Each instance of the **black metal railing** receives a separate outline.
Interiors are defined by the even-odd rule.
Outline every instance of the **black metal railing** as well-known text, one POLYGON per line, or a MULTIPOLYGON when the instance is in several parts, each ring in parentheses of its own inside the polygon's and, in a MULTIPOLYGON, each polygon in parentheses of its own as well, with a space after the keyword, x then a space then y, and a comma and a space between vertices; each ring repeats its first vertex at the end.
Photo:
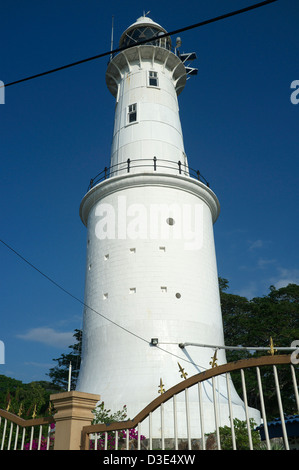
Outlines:
POLYGON ((168 160, 158 159, 155 157, 152 159, 127 159, 127 161, 116 164, 105 168, 93 178, 91 179, 88 187, 88 191, 97 184, 102 181, 115 176, 126 173, 130 173, 132 169, 140 168, 144 168, 153 169, 153 171, 162 171, 165 169, 169 170, 173 170, 174 174, 182 175, 196 179, 201 182, 202 182, 208 187, 210 187, 209 183, 199 171, 192 168, 185 164, 180 161, 176 162, 168 160))

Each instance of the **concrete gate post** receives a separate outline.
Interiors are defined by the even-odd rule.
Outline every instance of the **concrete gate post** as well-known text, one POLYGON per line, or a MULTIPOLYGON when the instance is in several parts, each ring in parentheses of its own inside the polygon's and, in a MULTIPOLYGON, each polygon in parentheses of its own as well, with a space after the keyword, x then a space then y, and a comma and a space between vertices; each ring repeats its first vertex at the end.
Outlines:
POLYGON ((100 399, 100 395, 91 394, 77 391, 70 391, 51 395, 50 398, 53 404, 55 411, 54 418, 56 423, 55 432, 54 450, 80 450, 81 446, 81 433, 83 426, 90 425, 94 417, 92 413, 100 399))

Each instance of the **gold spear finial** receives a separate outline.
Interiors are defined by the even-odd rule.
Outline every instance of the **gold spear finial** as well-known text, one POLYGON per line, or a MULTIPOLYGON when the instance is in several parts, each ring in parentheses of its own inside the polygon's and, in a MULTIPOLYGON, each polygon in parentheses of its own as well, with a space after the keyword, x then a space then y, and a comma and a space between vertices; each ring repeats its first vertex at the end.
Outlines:
POLYGON ((179 370, 181 373, 181 378, 182 378, 186 379, 188 374, 188 373, 184 371, 184 370, 179 363, 178 361, 179 370))
POLYGON ((164 384, 162 382, 162 378, 160 378, 160 383, 158 393, 160 393, 162 395, 164 393, 165 393, 164 384))
POLYGON ((18 415, 20 418, 23 412, 23 403, 21 403, 19 408, 18 415))
POLYGON ((216 349, 213 356, 212 357, 210 363, 209 363, 211 366, 213 368, 218 366, 217 361, 217 349, 216 349))
POLYGON ((35 418, 37 413, 36 414, 37 407, 35 403, 34 408, 32 415, 33 420, 35 418))
POLYGON ((273 356, 275 353, 276 351, 277 353, 277 349, 274 348, 274 345, 272 337, 270 337, 270 350, 266 351, 273 356))

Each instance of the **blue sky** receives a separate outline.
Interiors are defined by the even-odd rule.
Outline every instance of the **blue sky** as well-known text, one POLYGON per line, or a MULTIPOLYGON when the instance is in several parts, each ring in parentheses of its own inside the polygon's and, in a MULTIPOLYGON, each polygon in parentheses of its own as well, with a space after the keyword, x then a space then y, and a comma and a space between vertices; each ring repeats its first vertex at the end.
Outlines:
MULTIPOLYGON (((189 80, 179 100, 185 147, 190 166, 201 171, 219 198, 222 212, 214 227, 219 276, 229 279, 229 292, 250 297, 267 295, 270 284, 280 287, 291 282, 299 283, 298 242, 298 137, 299 105, 291 103, 291 83, 299 78, 299 59, 298 0, 279 0, 272 4, 238 16, 182 33, 182 52, 196 51, 198 75, 189 80)), ((1 202, 1 238, 43 272, 80 299, 84 298, 86 230, 79 217, 79 206, 90 179, 109 164, 115 100, 105 86, 106 57, 10 87, 5 90, 5 104, 0 106, 1 202)), ((115 48, 122 32, 145 12, 169 32, 256 3, 250 0, 217 0, 189 2, 148 1, 143 4, 138 1, 105 3, 98 0, 27 0, 12 0, 1 7, 0 56, 0 80, 7 83, 107 51, 110 47, 112 15, 114 19, 115 48)), ((5 364, 0 364, 0 373, 26 382, 47 379, 47 371, 56 364, 51 360, 68 351, 74 329, 82 327, 82 305, 56 287, 1 244, 1 310, 0 339, 5 343, 5 364)))

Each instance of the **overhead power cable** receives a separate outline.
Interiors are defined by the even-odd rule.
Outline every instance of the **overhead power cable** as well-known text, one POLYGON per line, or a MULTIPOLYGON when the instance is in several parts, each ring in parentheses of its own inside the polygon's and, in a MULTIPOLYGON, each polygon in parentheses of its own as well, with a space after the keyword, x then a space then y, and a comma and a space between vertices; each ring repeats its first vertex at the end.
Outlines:
POLYGON ((131 334, 148 343, 150 343, 148 341, 141 337, 135 334, 108 318, 101 314, 91 307, 89 306, 84 302, 76 296, 67 290, 54 280, 43 272, 18 252, 5 242, 1 239, 0 238, 0 242, 4 245, 10 250, 14 253, 32 268, 65 293, 74 299, 82 305, 87 308, 93 311, 108 321, 112 323, 131 334))
MULTIPOLYGON (((230 17, 251 11, 260 7, 268 5, 279 0, 266 0, 256 4, 228 13, 221 15, 211 19, 206 20, 166 33, 159 35, 159 39, 177 34, 193 29, 197 28, 222 20, 226 19, 230 17)), ((134 44, 107 51, 103 53, 84 59, 62 66, 43 72, 14 81, 3 85, 2 87, 6 87, 14 85, 30 80, 66 69, 72 67, 113 54, 115 54, 130 48, 135 47, 135 43, 134 44)), ((138 45, 145 44, 152 41, 157 40, 156 36, 151 37, 151 38, 140 41, 138 41, 138 45)))
MULTIPOLYGON (((23 256, 8 244, 1 239, 0 238, 0 242, 15 254, 32 268, 44 277, 58 288, 78 302, 83 306, 113 324, 127 333, 148 344, 151 342, 149 341, 139 335, 124 327, 107 317, 100 313, 96 310, 87 304, 79 298, 70 292, 54 280, 43 272, 23 256)), ((182 357, 164 349, 157 345, 156 348, 173 356, 179 359, 194 365, 203 369, 207 369, 206 368, 189 360, 182 357)))

